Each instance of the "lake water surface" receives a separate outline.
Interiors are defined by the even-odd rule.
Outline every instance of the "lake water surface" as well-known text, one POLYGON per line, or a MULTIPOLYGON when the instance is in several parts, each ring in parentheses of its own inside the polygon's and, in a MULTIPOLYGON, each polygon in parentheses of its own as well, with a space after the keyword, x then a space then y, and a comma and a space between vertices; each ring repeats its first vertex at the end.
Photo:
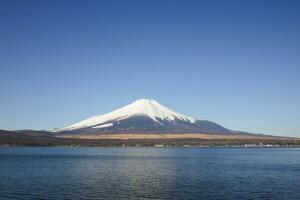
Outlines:
POLYGON ((0 148, 0 199, 300 199, 300 148, 55 148, 42 148, 20 147, 18 148, 0 148))

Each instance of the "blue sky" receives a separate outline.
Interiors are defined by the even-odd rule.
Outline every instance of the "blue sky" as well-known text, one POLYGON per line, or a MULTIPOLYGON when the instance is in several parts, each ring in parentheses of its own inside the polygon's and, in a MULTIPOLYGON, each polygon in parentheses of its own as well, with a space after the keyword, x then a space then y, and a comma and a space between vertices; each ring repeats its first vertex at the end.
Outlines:
POLYGON ((300 136, 300 2, 295 0, 279 1, 256 0, 242 1, 154 1, 74 1, 43 1, 1 0, 0 5, 0 89, 1 93, 0 110, 0 129, 43 129, 66 126, 91 116, 107 112, 141 98, 151 98, 175 110, 197 118, 211 120, 231 129, 278 135, 300 136))

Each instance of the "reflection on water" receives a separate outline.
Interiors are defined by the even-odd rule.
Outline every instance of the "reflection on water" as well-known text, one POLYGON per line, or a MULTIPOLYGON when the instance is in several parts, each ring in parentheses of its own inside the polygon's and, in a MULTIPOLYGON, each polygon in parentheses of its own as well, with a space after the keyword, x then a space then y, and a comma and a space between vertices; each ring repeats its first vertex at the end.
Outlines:
POLYGON ((155 148, 0 148, 0 199, 10 198, 31 199, 39 198, 48 199, 202 199, 300 199, 300 149, 276 149, 210 148, 204 149, 182 148, 159 149, 155 148))

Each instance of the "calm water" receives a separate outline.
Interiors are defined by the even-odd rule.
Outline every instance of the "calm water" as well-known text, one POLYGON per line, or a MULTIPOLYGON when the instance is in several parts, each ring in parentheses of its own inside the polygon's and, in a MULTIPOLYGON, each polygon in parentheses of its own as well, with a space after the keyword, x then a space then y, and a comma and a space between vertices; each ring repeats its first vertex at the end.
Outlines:
POLYGON ((0 148, 0 199, 300 199, 300 148, 255 148, 251 149, 241 148, 141 148, 31 148, 0 148))

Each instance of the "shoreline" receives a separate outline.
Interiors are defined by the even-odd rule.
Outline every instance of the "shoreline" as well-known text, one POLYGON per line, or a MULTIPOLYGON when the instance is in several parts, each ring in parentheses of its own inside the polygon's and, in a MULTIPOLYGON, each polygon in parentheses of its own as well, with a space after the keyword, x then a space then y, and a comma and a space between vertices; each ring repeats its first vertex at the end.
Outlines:
POLYGON ((142 145, 138 144, 126 145, 82 145, 78 144, 74 145, 22 145, 12 144, 14 145, 8 144, 1 144, 0 147, 1 148, 24 147, 34 147, 38 148, 43 147, 48 148, 46 147, 55 148, 57 147, 62 148, 269 148, 267 149, 276 148, 300 148, 300 144, 294 145, 277 145, 267 144, 259 145, 255 144, 235 145, 187 145, 189 144, 181 145, 163 145, 159 144, 153 145, 142 145))
POLYGON ((0 146, 45 146, 45 147, 49 146, 88 147, 118 147, 116 146, 123 147, 127 146, 131 147, 261 147, 273 147, 300 146, 300 138, 281 137, 264 135, 227 135, 191 133, 189 134, 175 134, 168 133, 160 134, 154 133, 150 134, 138 133, 114 134, 96 135, 53 135, 42 133, 27 133, 5 132, 0 135, 0 146))

